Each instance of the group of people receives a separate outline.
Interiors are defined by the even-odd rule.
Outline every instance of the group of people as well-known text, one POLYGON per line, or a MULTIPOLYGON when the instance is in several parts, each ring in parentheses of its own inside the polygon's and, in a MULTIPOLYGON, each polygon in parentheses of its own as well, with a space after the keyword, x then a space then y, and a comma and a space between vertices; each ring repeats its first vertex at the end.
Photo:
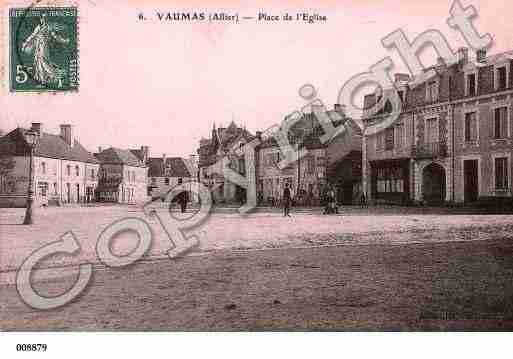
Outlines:
MULTIPOLYGON (((323 214, 339 214, 336 198, 335 191, 330 187, 326 193, 324 210, 323 214)), ((292 203, 292 196, 290 187, 289 183, 286 183, 283 192, 282 198, 283 202, 284 216, 290 217, 290 210, 292 203)), ((175 197, 174 202, 178 202, 180 205, 182 213, 186 212, 187 204, 188 199, 187 192, 183 191, 175 197)))
MULTIPOLYGON (((326 194, 324 211, 323 214, 339 214, 336 198, 335 191, 330 187, 326 194)), ((284 216, 290 217, 290 209, 292 201, 291 191, 288 183, 286 183, 283 192, 283 200, 284 216)))

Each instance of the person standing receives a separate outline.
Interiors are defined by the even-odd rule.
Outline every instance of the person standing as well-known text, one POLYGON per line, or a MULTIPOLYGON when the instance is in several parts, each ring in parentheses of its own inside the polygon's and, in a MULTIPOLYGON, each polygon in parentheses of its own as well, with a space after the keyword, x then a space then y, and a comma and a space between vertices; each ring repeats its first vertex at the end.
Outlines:
POLYGON ((187 202, 187 193, 188 192, 184 191, 179 194, 178 202, 179 201, 181 209, 181 212, 184 213, 186 212, 187 202))
POLYGON ((291 196, 291 192, 289 187, 289 183, 286 183, 285 186, 283 193, 284 211, 284 216, 288 216, 290 217, 291 196))

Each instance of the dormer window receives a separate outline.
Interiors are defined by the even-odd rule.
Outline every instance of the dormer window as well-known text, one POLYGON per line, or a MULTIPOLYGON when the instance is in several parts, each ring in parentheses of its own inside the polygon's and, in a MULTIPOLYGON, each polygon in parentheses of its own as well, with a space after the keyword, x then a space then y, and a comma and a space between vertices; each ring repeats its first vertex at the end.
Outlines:
POLYGON ((438 91, 438 81, 436 80, 431 80, 433 81, 428 81, 426 84, 426 102, 434 102, 438 101, 439 96, 438 91))

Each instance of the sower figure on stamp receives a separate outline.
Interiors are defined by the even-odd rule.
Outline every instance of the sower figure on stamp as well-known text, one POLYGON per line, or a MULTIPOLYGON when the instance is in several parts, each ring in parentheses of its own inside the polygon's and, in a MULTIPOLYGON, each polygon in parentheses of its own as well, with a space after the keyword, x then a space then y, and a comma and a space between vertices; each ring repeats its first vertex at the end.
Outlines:
POLYGON ((283 193, 284 214, 284 216, 288 216, 290 217, 291 196, 291 192, 289 187, 289 183, 286 183, 285 186, 283 193))
POLYGON ((68 44, 69 40, 59 35, 58 33, 64 30, 64 26, 56 23, 48 23, 45 14, 43 14, 40 20, 40 24, 35 28, 31 34, 25 41, 22 46, 22 51, 29 53, 33 53, 34 78, 42 84, 55 83, 60 83, 65 74, 64 70, 51 61, 50 52, 49 50, 51 41, 55 41, 62 44, 68 44))

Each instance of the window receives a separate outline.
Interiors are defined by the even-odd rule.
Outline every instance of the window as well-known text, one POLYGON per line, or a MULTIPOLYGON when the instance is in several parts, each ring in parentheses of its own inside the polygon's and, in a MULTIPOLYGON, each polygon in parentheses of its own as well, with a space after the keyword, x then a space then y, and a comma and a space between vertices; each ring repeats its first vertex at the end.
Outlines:
POLYGON ((307 158, 307 172, 310 173, 314 173, 315 169, 315 156, 310 156, 308 157, 307 158))
POLYGON ((507 107, 499 107, 501 108, 496 108, 494 111, 494 138, 497 139, 502 139, 507 137, 508 135, 508 120, 507 107))
POLYGON ((46 174, 46 164, 45 162, 41 162, 41 172, 42 174, 46 174))
POLYGON ((506 87, 507 79, 507 75, 506 66, 501 67, 497 68, 497 85, 496 89, 500 90, 501 89, 505 89, 506 87))
POLYGON ((470 112, 465 114, 465 124, 464 128, 465 128, 464 134, 466 142, 477 141, 477 125, 476 112, 470 112))
POLYGON ((425 142, 430 144, 438 142, 438 119, 436 118, 426 119, 426 138, 425 142))
POLYGON ((433 102, 438 101, 438 85, 437 81, 429 81, 426 85, 426 102, 433 102))
POLYGON ((58 184, 55 182, 53 183, 54 195, 57 195, 58 193, 58 184))
POLYGON ((238 172, 243 175, 245 175, 245 170, 246 170, 245 166, 245 162, 244 158, 239 158, 238 161, 238 167, 239 171, 238 172))
POLYGON ((495 158, 494 164, 495 168, 495 188, 499 190, 503 190, 508 189, 508 158, 506 157, 498 157, 500 158, 495 158))
POLYGON ((93 169, 91 169, 91 180, 95 180, 95 170, 93 169))
POLYGON ((66 175, 69 176, 71 175, 71 167, 72 166, 68 165, 66 167, 66 175))
POLYGON ((48 187, 49 187, 47 182, 38 182, 38 190, 39 196, 43 197, 47 197, 48 191, 48 187))
POLYGON ((178 178, 178 185, 181 185, 183 183, 183 179, 182 178, 178 178))
POLYGON ((467 75, 467 95, 470 96, 476 95, 476 74, 474 73, 467 75))
POLYGON ((77 166, 79 165, 75 166, 75 175, 78 176, 79 176, 79 166, 77 166))
POLYGON ((400 123, 401 124, 397 124, 395 128, 395 146, 396 148, 400 148, 403 146, 404 128, 404 124, 400 123))
POLYGON ((376 151, 380 151, 384 150, 385 146, 385 134, 383 130, 376 135, 376 151))
POLYGON ((151 179, 151 183, 152 185, 156 184, 156 178, 152 177, 151 179))
POLYGON ((400 193, 404 192, 404 187, 403 172, 402 168, 398 167, 391 167, 387 168, 377 168, 377 192, 382 193, 400 193))
POLYGON ((165 185, 169 185, 170 183, 170 178, 166 177, 165 180, 165 185))
POLYGON ((265 162, 266 166, 270 167, 277 166, 277 164, 280 160, 280 152, 275 152, 271 153, 268 153, 266 156, 265 162))
POLYGON ((385 129, 385 150, 392 150, 394 147, 394 128, 392 127, 385 129))
POLYGON ((385 103, 384 108, 384 113, 391 113, 393 110, 391 102, 388 99, 385 103))

